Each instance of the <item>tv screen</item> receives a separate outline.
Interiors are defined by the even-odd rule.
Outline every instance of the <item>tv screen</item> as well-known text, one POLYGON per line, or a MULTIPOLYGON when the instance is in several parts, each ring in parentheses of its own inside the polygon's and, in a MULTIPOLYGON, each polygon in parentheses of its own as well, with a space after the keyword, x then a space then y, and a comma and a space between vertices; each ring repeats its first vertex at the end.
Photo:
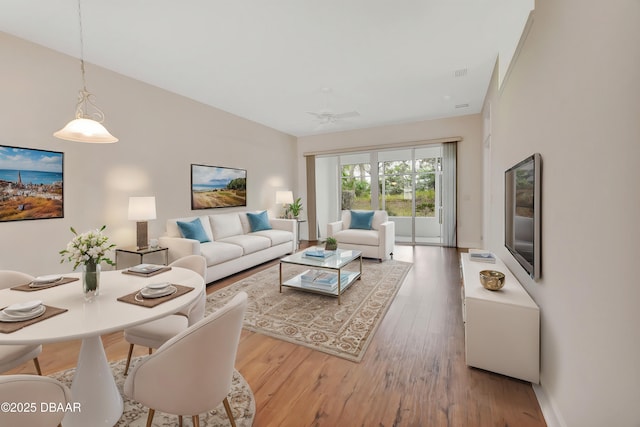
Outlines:
POLYGON ((541 271, 541 154, 535 153, 512 167, 505 172, 505 246, 519 263, 534 280, 540 278, 541 271))

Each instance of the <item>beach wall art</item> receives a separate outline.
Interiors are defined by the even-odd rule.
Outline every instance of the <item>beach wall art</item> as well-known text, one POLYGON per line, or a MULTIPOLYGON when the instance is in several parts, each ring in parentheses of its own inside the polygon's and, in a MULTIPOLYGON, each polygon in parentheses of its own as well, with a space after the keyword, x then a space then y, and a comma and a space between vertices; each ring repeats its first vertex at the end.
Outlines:
POLYGON ((26 220, 60 218, 64 217, 63 198, 63 160, 64 154, 60 152, 0 145, 0 222, 26 220))
POLYGON ((191 210, 229 207, 246 206, 246 187, 247 171, 243 169, 193 164, 191 166, 191 210))

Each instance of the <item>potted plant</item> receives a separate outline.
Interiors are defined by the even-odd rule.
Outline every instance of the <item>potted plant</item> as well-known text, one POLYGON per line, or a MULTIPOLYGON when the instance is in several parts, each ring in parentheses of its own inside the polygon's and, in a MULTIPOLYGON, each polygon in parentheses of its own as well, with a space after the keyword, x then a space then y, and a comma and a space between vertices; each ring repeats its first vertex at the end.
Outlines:
POLYGON ((292 218, 297 219, 299 215, 303 209, 301 201, 301 198, 297 198, 293 203, 289 204, 287 211, 291 216, 292 218))
POLYGON ((337 241, 336 239, 332 237, 328 237, 325 241, 325 250, 337 250, 337 241))

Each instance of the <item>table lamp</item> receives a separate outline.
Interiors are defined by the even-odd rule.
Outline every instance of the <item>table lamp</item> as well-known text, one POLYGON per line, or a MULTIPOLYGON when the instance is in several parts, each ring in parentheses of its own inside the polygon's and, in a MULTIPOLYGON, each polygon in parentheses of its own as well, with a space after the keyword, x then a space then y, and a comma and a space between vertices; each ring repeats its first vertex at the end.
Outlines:
POLYGON ((282 204, 285 212, 286 214, 286 209, 287 205, 293 203, 293 195, 292 191, 284 190, 286 191, 276 191, 276 203, 278 204, 282 204))
POLYGON ((129 197, 128 219, 131 220, 137 221, 137 249, 148 249, 148 220, 156 219, 156 210, 155 197, 151 196, 151 197, 129 197))

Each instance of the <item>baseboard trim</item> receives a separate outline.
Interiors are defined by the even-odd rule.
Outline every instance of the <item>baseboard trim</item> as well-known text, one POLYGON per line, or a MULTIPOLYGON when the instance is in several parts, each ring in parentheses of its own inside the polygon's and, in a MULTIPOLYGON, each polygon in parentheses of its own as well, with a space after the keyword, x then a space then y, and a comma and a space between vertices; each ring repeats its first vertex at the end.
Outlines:
POLYGON ((544 417, 547 427, 567 427, 567 426, 559 412, 556 406, 547 394, 542 386, 538 384, 532 384, 533 388, 535 394, 544 417))

